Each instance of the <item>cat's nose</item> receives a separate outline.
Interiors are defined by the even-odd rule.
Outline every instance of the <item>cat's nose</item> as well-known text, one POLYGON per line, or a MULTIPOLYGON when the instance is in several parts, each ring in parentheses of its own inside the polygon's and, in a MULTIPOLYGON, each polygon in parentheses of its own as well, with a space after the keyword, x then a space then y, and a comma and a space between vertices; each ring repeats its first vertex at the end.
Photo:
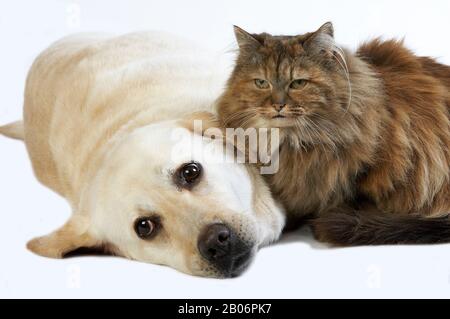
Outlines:
POLYGON ((273 104, 274 109, 278 112, 281 112, 286 106, 286 104, 273 104))

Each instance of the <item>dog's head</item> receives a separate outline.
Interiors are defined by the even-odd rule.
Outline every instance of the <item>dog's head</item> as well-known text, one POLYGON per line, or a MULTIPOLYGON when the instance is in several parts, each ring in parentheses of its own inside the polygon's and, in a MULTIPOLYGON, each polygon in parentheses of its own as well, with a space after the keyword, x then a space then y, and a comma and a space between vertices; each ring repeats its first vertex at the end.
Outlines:
POLYGON ((83 195, 78 212, 59 230, 47 236, 33 240, 28 244, 31 250, 45 256, 61 257, 81 247, 106 247, 113 253, 135 260, 169 266, 193 275, 216 277, 232 277, 244 272, 258 248, 277 239, 284 225, 284 219, 281 209, 276 205, 261 178, 252 168, 235 162, 224 153, 223 140, 195 133, 177 120, 149 125, 136 129, 118 142, 112 147, 92 182, 83 195))

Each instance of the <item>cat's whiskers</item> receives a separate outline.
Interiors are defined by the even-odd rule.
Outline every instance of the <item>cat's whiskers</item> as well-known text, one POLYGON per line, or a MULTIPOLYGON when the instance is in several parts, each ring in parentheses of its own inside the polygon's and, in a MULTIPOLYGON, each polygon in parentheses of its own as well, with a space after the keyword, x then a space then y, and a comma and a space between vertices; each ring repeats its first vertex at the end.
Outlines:
POLYGON ((333 51, 333 56, 342 68, 345 74, 347 81, 349 93, 349 97, 347 107, 345 113, 346 115, 351 105, 353 92, 352 91, 352 86, 350 78, 350 74, 343 50, 338 46, 335 43, 334 47, 339 50, 337 51, 333 51), (338 54, 341 59, 341 60, 334 54, 338 54))
POLYGON ((230 124, 232 124, 232 127, 235 127, 235 125, 231 123, 238 122, 240 122, 246 120, 247 118, 255 115, 257 110, 253 108, 251 108, 245 110, 233 113, 229 116, 224 119, 224 123, 228 126, 230 124))
POLYGON ((329 132, 327 128, 323 127, 319 127, 317 123, 316 123, 310 119, 306 118, 307 123, 310 125, 314 126, 316 132, 317 130, 318 134, 320 132, 319 136, 322 137, 323 135, 321 134, 325 134, 326 138, 328 141, 328 143, 327 143, 331 148, 332 152, 336 155, 338 155, 337 148, 337 146, 334 140, 332 135, 329 132))
POLYGON ((240 125, 241 128, 246 129, 249 127, 249 123, 255 118, 255 114, 253 113, 251 113, 241 119, 242 121, 240 125))
MULTIPOLYGON (((312 134, 318 138, 319 139, 321 139, 322 135, 321 137, 320 131, 318 131, 312 127, 310 126, 310 122, 306 117, 304 123, 306 127, 305 128, 308 133, 309 134, 311 139, 312 139, 311 135, 312 134), (311 132, 311 134, 309 133, 310 132, 311 132), (306 128, 307 126, 307 130, 306 128)), ((313 144, 317 145, 317 144, 321 147, 326 158, 327 162, 329 162, 328 152, 327 151, 324 145, 324 143, 316 143, 313 142, 313 144)))
POLYGON ((316 141, 312 136, 310 131, 311 131, 307 122, 306 119, 300 119, 301 127, 305 129, 305 131, 307 134, 309 138, 311 144, 313 145, 317 144, 314 142, 316 141))
MULTIPOLYGON (((300 132, 300 133, 303 137, 304 134, 303 129, 301 125, 300 120, 297 119, 294 123, 296 127, 300 132)), ((301 139, 297 139, 298 142, 301 149, 302 149, 306 152, 308 150, 301 139)))
MULTIPOLYGON (((343 143, 344 145, 344 141, 342 137, 339 133, 338 131, 334 130, 331 131, 329 127, 326 126, 327 123, 331 123, 329 119, 321 115, 322 114, 315 113, 313 116, 323 121, 324 123, 320 127, 321 130, 326 130, 327 134, 342 145, 343 143)), ((318 127, 318 124, 312 120, 310 121, 314 122, 318 127)))
POLYGON ((247 114, 252 113, 255 111, 252 109, 246 109, 244 110, 230 114, 229 116, 224 119, 225 124, 226 123, 229 123, 238 118, 247 114))

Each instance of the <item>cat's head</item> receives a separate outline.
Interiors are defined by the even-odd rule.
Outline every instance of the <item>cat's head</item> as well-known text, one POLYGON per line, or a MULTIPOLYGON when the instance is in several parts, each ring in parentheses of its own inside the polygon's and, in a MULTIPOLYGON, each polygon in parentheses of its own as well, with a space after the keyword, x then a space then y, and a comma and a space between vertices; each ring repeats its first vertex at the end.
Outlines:
POLYGON ((304 139, 316 140, 320 134, 327 138, 323 132, 337 129, 340 117, 346 112, 349 105, 349 76, 345 54, 335 43, 332 23, 326 23, 315 32, 294 36, 273 36, 266 33, 258 34, 250 34, 238 27, 234 27, 239 49, 236 65, 228 84, 227 89, 222 97, 218 107, 219 116, 226 127, 242 127, 291 128, 305 130, 304 139))

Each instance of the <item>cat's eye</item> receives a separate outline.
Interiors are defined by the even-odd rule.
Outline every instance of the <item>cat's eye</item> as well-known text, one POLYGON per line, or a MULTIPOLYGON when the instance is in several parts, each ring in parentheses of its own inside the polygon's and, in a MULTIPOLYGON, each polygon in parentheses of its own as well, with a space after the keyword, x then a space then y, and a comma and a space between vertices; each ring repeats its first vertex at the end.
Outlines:
POLYGON ((159 225, 159 221, 157 217, 141 217, 143 218, 139 218, 135 221, 134 228, 134 229, 137 235, 142 239, 147 240, 151 238, 156 234, 156 230, 158 229, 159 225))
POLYGON ((270 88, 270 85, 268 81, 263 79, 256 79, 254 80, 255 86, 259 89, 266 89, 270 88))
POLYGON ((292 89, 296 90, 301 89, 305 87, 308 81, 305 79, 297 79, 293 81, 292 81, 290 85, 290 89, 292 89))

